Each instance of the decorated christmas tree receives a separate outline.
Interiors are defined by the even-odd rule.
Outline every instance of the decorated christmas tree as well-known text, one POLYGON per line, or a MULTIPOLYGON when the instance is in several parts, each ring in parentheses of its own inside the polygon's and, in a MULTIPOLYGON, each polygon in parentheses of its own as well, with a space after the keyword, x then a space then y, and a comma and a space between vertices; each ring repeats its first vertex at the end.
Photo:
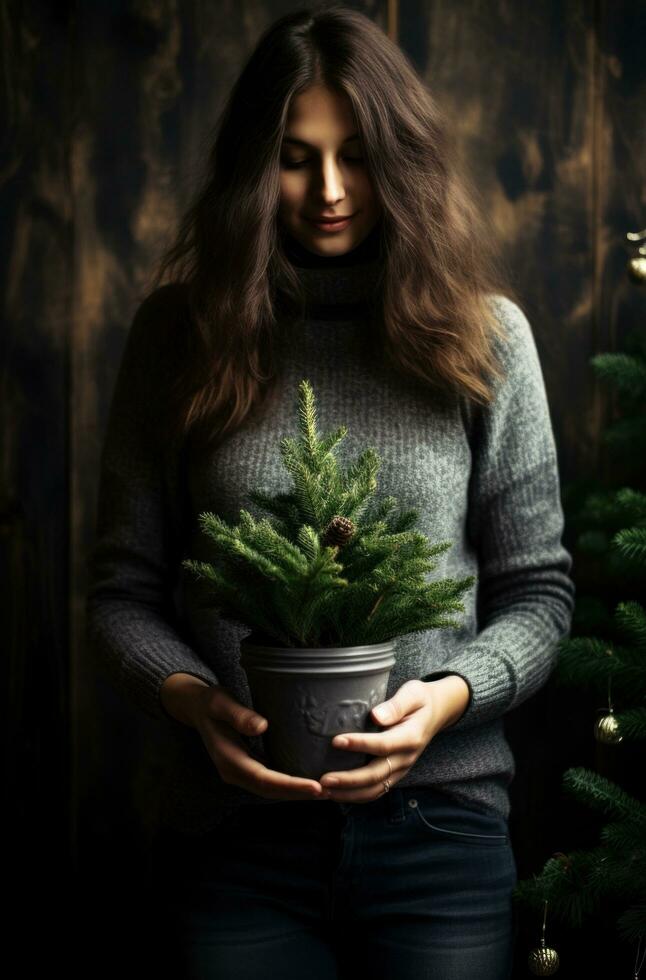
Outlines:
MULTIPOLYGON (((590 727, 590 738, 620 754, 627 744, 646 742, 646 610, 643 604, 646 580, 646 334, 641 330, 629 335, 625 352, 600 354, 590 361, 596 374, 615 394, 618 417, 606 428, 603 439, 613 457, 614 486, 597 487, 573 485, 564 494, 566 521, 575 534, 577 562, 583 572, 577 583, 577 602, 570 637, 560 643, 553 680, 557 686, 597 695, 605 706, 590 727), (579 597, 582 581, 590 592, 579 597)), ((514 899, 535 909, 543 924, 538 946, 529 953, 528 966, 536 976, 550 976, 559 969, 559 955, 546 939, 550 917, 578 929, 588 917, 602 914, 613 919, 619 941, 637 944, 634 977, 638 977, 646 949, 646 803, 608 777, 585 767, 569 768, 561 777, 564 793, 599 816, 603 822, 596 845, 554 854, 539 874, 517 883, 514 899)), ((640 789, 644 787, 646 755, 640 753, 640 789)))

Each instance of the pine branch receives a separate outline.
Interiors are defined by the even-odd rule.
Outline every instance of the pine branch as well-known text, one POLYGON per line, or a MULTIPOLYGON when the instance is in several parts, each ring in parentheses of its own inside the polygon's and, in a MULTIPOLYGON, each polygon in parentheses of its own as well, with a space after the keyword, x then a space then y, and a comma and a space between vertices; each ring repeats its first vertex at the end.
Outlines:
POLYGON ((276 517, 281 522, 286 525, 290 524, 295 518, 298 518, 298 509, 295 504, 291 493, 279 494, 273 496, 257 490, 252 490, 247 494, 250 501, 276 517))
POLYGON ((574 851, 563 859, 555 857, 549 859, 540 875, 534 875, 531 879, 518 881, 512 894, 514 900, 525 903, 536 908, 542 908, 545 900, 549 901, 550 914, 555 918, 576 928, 581 926, 586 917, 597 914, 601 906, 602 895, 599 876, 594 873, 600 859, 599 854, 593 851, 574 851))
POLYGON ((609 850, 620 856, 625 856, 632 865, 633 863, 646 874, 646 840, 644 836, 642 827, 633 821, 618 821, 606 824, 601 830, 601 839, 609 850))
POLYGON ((604 381, 609 383, 621 393, 632 399, 646 401, 646 363, 644 359, 621 352, 617 353, 602 353, 592 357, 590 362, 597 375, 604 381))
POLYGON ((614 712, 617 723, 619 727, 619 731, 623 738, 629 741, 639 741, 646 740, 646 707, 633 707, 614 712))
POLYGON ((646 495, 630 488, 625 487, 617 490, 595 491, 587 496, 580 513, 580 519, 590 525, 603 527, 613 530, 636 524, 646 518, 646 495))
POLYGON ((588 806, 611 817, 629 821, 646 830, 646 805, 640 802, 609 780, 595 772, 581 767, 567 769, 562 778, 564 790, 571 796, 588 806))
POLYGON ((635 943, 641 941, 641 949, 646 945, 646 904, 636 904, 624 911, 619 917, 617 921, 618 933, 625 942, 635 943))
POLYGON ((273 609, 262 602, 262 598, 249 589, 241 590, 235 585, 231 584, 221 572, 209 563, 187 559, 182 565, 194 573, 198 579, 211 583, 217 587, 212 594, 208 594, 200 604, 213 608, 220 617, 244 624, 253 623, 255 629, 261 630, 274 638, 282 645, 289 645, 289 635, 282 629, 274 614, 273 609))
POLYGON ((326 457, 331 454, 332 449, 346 436, 348 431, 347 426, 341 425, 338 429, 332 432, 321 440, 318 450, 318 457, 322 460, 326 457))
POLYGON ((309 464, 312 468, 316 468, 319 462, 318 447, 318 439, 316 427, 316 410, 312 388, 308 383, 302 382, 299 386, 299 399, 298 408, 300 419, 301 442, 309 464))
MULTIPOLYGON (((612 697, 626 703, 612 711, 622 740, 646 740, 646 610, 634 599, 616 605, 612 618, 602 599, 615 594, 615 587, 634 584, 638 590, 643 582, 640 574, 646 563, 646 497, 641 488, 597 489, 587 493, 589 481, 582 483, 563 496, 571 502, 567 517, 576 535, 576 551, 589 566, 593 580, 604 576, 600 596, 578 597, 574 621, 603 636, 578 636, 561 640, 554 678, 557 684, 597 690, 605 702, 612 697)), ((598 848, 552 856, 539 875, 518 884, 513 897, 539 907, 547 900, 552 914, 578 928, 586 916, 598 914, 607 902, 614 910, 620 902, 625 907, 617 921, 617 932, 626 941, 646 940, 646 805, 606 778, 585 768, 572 768, 563 775, 563 791, 607 818, 598 848)), ((625 416, 607 428, 602 439, 619 459, 620 468, 641 478, 644 467, 639 455, 646 438, 646 335, 643 330, 633 335, 634 356, 628 353, 601 354, 591 360, 597 375, 616 390, 617 404, 625 416), (631 454, 630 459, 621 460, 620 453, 631 454)))
MULTIPOLYGON (((272 610, 277 629, 290 638, 285 645, 311 645, 324 637, 330 646, 337 642, 367 643, 434 628, 458 628, 448 613, 465 610, 459 597, 477 581, 475 577, 431 583, 424 580, 437 565, 436 557, 451 547, 451 542, 430 543, 422 533, 411 529, 419 515, 412 509, 394 513, 395 497, 374 501, 381 457, 369 447, 342 473, 331 451, 347 433, 345 425, 319 440, 313 391, 307 379, 299 384, 299 438, 284 437, 279 443, 283 462, 292 479, 293 491, 271 497, 258 491, 250 494, 251 500, 279 518, 277 527, 266 517, 258 519, 242 508, 238 526, 232 528, 210 511, 200 515, 200 527, 214 546, 211 583, 233 607, 235 592, 251 591, 259 608, 272 610)), ((204 567, 187 559, 184 568, 204 575, 204 567)), ((264 615, 261 631, 272 635, 264 615)), ((249 625, 260 626, 251 615, 249 625)), ((249 616, 249 604, 244 603, 244 613, 249 616)), ((235 607, 239 616, 243 603, 235 607)))
POLYGON ((637 601, 627 601, 617 605, 615 612, 615 619, 620 631, 627 640, 635 645, 640 653, 646 654, 646 610, 637 601))
POLYGON ((641 527, 625 528, 618 532, 613 539, 613 543, 619 548, 624 557, 646 566, 646 528, 641 527))
POLYGON ((634 699, 646 696, 646 672, 644 664, 644 655, 640 649, 625 647, 611 641, 594 637, 581 636, 563 640, 557 645, 558 655, 552 678, 556 687, 580 687, 584 689, 593 690, 607 697, 608 679, 612 679, 612 688, 616 695, 620 694, 634 699))

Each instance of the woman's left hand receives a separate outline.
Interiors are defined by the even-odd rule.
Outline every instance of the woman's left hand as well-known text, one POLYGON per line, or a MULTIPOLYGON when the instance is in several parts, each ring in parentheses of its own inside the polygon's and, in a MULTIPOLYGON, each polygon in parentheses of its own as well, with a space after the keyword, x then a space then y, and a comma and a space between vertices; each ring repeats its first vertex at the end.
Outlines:
POLYGON ((378 757, 365 766, 345 771, 325 773, 319 780, 324 791, 320 799, 330 799, 342 802, 369 802, 384 794, 384 780, 389 779, 391 787, 407 773, 432 739, 442 728, 456 720, 463 712, 468 701, 468 688, 466 682, 457 674, 434 681, 410 680, 404 683, 390 699, 372 709, 372 717, 388 730, 375 733, 354 732, 335 736, 332 741, 333 746, 349 751, 370 753, 378 757), (389 712, 387 717, 381 712, 387 708, 389 712), (392 774, 385 757, 390 759, 392 774), (339 739, 345 739, 347 744, 341 745, 339 739))

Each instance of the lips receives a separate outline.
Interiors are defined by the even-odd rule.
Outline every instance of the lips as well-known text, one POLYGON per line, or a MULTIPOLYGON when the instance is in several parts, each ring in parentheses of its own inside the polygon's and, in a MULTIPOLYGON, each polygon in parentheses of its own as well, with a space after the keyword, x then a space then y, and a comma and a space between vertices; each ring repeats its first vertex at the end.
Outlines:
POLYGON ((320 224, 335 224, 343 222, 348 220, 355 215, 353 214, 342 216, 336 216, 332 217, 326 216, 310 218, 309 220, 315 223, 320 224))
POLYGON ((322 219, 309 219, 310 223, 321 233, 328 234, 336 234, 346 230, 349 226, 355 215, 352 214, 347 216, 336 216, 333 220, 329 217, 322 219))

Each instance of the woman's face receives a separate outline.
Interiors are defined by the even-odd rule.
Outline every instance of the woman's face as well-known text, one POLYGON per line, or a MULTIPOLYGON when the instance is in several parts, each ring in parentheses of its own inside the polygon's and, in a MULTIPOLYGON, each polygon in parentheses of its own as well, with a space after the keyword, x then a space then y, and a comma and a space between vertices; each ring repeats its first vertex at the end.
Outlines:
POLYGON ((304 247, 321 256, 333 256, 343 254, 361 243, 374 227, 380 216, 381 207, 374 193, 362 152, 362 148, 349 98, 317 84, 305 90, 292 100, 281 150, 279 220, 291 235, 304 247), (339 227, 329 225, 330 230, 318 227, 314 220, 323 217, 353 217, 339 227))

